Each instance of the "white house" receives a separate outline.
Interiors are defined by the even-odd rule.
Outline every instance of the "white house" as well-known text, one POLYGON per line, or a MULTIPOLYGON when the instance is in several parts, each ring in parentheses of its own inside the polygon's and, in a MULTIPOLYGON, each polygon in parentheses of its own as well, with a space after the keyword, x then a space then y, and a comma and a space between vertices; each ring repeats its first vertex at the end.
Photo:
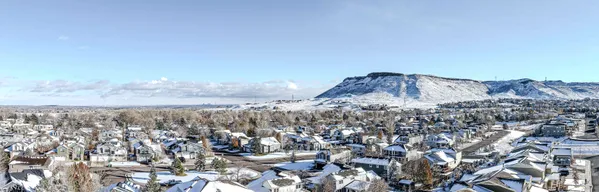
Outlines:
POLYGON ((272 192, 302 192, 303 190, 301 179, 298 176, 294 175, 290 175, 283 173, 279 173, 279 176, 283 176, 280 178, 268 180, 263 183, 263 187, 269 191, 272 192))
POLYGON ((168 192, 219 192, 217 191, 224 192, 252 192, 252 191, 238 183, 233 182, 219 181, 211 181, 204 179, 200 178, 196 178, 191 181, 178 184, 165 191, 168 192))
POLYGON ((435 166, 439 168, 445 173, 452 171, 459 165, 462 159, 462 154, 461 152, 457 152, 451 149, 432 149, 427 152, 424 156, 428 161, 431 165, 431 167, 435 167, 435 166))

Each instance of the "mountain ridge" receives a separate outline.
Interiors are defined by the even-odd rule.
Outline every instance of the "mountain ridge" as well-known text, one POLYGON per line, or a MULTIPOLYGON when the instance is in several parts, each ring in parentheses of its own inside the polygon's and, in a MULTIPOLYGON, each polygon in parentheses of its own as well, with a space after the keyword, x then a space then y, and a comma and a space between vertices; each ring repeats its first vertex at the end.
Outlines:
POLYGON ((440 103, 456 101, 477 100, 493 98, 518 98, 541 99, 570 99, 599 98, 599 83, 593 82, 565 82, 560 80, 546 81, 537 81, 532 79, 526 78, 512 80, 494 81, 483 81, 468 79, 442 77, 433 75, 419 74, 409 74, 386 72, 374 72, 363 76, 349 77, 344 79, 341 83, 319 95, 315 98, 336 98, 352 96, 360 96, 375 93, 387 93, 398 99, 410 99, 433 103, 440 103))

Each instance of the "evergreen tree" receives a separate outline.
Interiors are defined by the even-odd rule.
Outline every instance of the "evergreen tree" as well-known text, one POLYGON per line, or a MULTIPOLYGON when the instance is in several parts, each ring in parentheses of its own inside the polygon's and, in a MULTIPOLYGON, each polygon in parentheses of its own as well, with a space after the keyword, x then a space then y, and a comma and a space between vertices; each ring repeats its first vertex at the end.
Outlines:
POLYGON ((252 143, 252 146, 251 147, 254 154, 261 154, 260 145, 261 142, 261 138, 260 137, 256 137, 256 139, 255 137, 252 143))
POLYGON ((39 123, 39 118, 36 116, 38 115, 32 114, 30 119, 30 123, 36 125, 40 124, 39 123))
POLYGON ((174 161, 172 166, 171 167, 172 172, 176 175, 179 176, 185 176, 185 168, 184 168, 180 159, 181 158, 175 157, 175 161, 174 161))
POLYGON ((226 174, 227 170, 227 164, 225 160, 223 159, 224 160, 220 160, 217 167, 216 166, 216 171, 220 173, 222 175, 226 174))
POLYGON ((294 149, 291 154, 290 158, 290 162, 293 163, 297 162, 296 161, 295 149, 294 149))
POLYGON ((194 165, 196 170, 201 172, 204 171, 205 171, 206 166, 206 162, 205 155, 202 153, 197 153, 196 158, 195 164, 194 165))
POLYGON ((225 160, 221 160, 220 158, 214 158, 213 162, 212 163, 212 168, 216 170, 218 172, 223 175, 226 174, 227 164, 225 160))
POLYGON ((150 171, 149 179, 150 178, 145 187, 144 192, 160 192, 160 185, 158 182, 156 171, 154 165, 152 165, 150 171))

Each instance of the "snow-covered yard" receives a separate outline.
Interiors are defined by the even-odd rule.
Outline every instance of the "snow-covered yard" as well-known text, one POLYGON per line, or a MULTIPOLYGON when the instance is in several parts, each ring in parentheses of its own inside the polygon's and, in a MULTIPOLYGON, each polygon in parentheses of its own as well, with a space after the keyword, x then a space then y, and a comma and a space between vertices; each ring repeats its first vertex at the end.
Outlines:
POLYGON ((236 168, 228 168, 227 171, 227 175, 226 177, 232 180, 248 179, 249 180, 257 179, 257 178, 261 177, 261 173, 247 168, 238 168, 234 167, 236 168))
POLYGON ((537 128, 543 124, 533 124, 531 125, 524 125, 517 127, 517 130, 522 130, 524 131, 533 130, 537 128))
MULTIPOLYGON (((250 160, 267 160, 284 158, 288 158, 290 157, 292 153, 276 152, 274 153, 270 153, 265 155, 259 156, 254 156, 253 154, 249 153, 242 153, 241 155, 250 160)), ((295 154, 297 157, 302 156, 315 156, 317 152, 318 151, 309 151, 307 152, 296 152, 296 154, 295 154)))
POLYGON ((279 163, 272 166, 275 167, 286 170, 309 170, 313 168, 314 166, 314 160, 304 160, 302 161, 296 161, 295 163, 287 162, 279 163))
MULTIPOLYGON (((216 172, 206 172, 188 171, 190 172, 186 172, 187 176, 176 176, 169 172, 157 172, 157 177, 159 182, 161 183, 165 183, 169 181, 170 180, 179 180, 183 182, 187 182, 192 180, 197 177, 198 177, 212 181, 214 181, 220 178, 220 175, 216 172)), ((149 172, 136 172, 131 175, 131 177, 134 182, 141 183, 146 183, 149 179, 149 172)))
POLYGON ((499 152, 501 155, 505 155, 509 153, 514 147, 511 144, 513 141, 525 135, 525 132, 513 130, 509 130, 510 133, 497 141, 497 142, 493 144, 495 151, 499 152))

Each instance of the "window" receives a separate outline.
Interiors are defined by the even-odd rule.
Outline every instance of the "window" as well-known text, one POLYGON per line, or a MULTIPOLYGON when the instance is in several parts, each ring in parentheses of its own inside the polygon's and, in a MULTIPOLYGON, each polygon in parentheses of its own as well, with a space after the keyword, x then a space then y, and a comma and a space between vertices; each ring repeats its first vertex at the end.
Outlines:
POLYGON ((341 180, 340 179, 339 184, 343 184, 343 180, 341 180))

